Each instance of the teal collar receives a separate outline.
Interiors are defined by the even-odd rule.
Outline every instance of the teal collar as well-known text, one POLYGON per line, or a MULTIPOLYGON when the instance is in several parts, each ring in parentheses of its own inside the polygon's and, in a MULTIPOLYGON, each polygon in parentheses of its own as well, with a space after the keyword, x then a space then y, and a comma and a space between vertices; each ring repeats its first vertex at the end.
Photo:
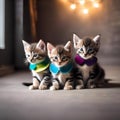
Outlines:
POLYGON ((45 60, 42 61, 36 64, 32 64, 32 62, 29 66, 29 69, 32 70, 34 70, 36 72, 41 72, 48 68, 50 63, 50 61, 48 57, 46 57, 45 60))
POLYGON ((64 74, 69 73, 72 69, 73 67, 72 62, 69 62, 68 64, 62 67, 58 67, 54 65, 56 64, 51 63, 50 66, 50 72, 54 74, 58 74, 60 72, 64 74))

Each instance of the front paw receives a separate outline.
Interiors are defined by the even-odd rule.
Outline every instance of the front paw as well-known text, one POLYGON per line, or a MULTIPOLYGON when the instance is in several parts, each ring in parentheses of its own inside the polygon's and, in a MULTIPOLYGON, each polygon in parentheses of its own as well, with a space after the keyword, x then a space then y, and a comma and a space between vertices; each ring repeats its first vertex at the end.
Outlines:
POLYGON ((38 86, 36 86, 30 85, 29 88, 29 90, 33 90, 38 89, 38 86))
POLYGON ((77 85, 75 88, 78 90, 85 88, 84 87, 84 85, 77 85))
POLYGON ((91 81, 88 81, 87 88, 94 89, 92 88, 96 88, 96 86, 93 80, 89 80, 91 81))
POLYGON ((47 89, 47 85, 40 85, 39 88, 41 90, 46 90, 47 89))
POLYGON ((93 85, 89 85, 88 88, 92 89, 97 87, 96 86, 95 84, 91 84, 93 85))
POLYGON ((76 87, 75 87, 77 90, 85 88, 84 87, 84 82, 82 80, 78 80, 77 83, 76 87))
POLYGON ((69 85, 67 86, 66 87, 65 85, 64 90, 72 90, 73 88, 73 86, 69 85))
POLYGON ((59 88, 60 87, 52 86, 51 85, 50 90, 55 91, 53 90, 58 90, 59 88))

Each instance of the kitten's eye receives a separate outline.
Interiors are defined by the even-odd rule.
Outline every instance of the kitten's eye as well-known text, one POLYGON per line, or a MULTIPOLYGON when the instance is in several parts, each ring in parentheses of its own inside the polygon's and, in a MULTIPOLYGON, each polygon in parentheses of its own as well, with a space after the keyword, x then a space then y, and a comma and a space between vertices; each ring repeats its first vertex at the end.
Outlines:
POLYGON ((28 54, 26 54, 26 57, 30 57, 30 55, 28 54))
POLYGON ((83 48, 80 48, 78 51, 78 53, 83 53, 83 48))
POLYGON ((54 58, 56 61, 58 59, 56 55, 54 58))
POLYGON ((36 58, 38 57, 38 54, 34 54, 33 57, 36 58))
POLYGON ((88 52, 89 50, 89 53, 93 53, 94 52, 93 48, 89 48, 88 52))
POLYGON ((57 61, 58 59, 58 57, 56 55, 55 57, 51 57, 53 61, 57 61))
POLYGON ((80 51, 83 51, 83 48, 80 48, 80 51))
POLYGON ((68 60, 67 56, 63 56, 62 59, 62 61, 67 61, 68 60))

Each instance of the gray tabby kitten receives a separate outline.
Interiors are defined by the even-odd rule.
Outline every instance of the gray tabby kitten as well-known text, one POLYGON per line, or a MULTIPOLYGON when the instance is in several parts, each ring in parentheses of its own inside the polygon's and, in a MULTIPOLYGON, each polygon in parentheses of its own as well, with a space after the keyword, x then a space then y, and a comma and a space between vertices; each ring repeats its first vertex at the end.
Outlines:
POLYGON ((72 57, 72 53, 71 46, 72 46, 70 41, 68 41, 65 46, 60 45, 56 46, 56 47, 49 43, 47 45, 48 55, 51 61, 50 67, 50 71, 52 74, 53 79, 52 80, 52 87, 51 85, 50 90, 56 90, 65 88, 63 89, 68 90, 69 90, 73 89, 74 83, 73 77, 72 74, 73 66, 72 57))
POLYGON ((98 35, 93 38, 94 39, 87 37, 82 39, 78 37, 78 36, 74 34, 73 37, 74 47, 76 51, 75 60, 76 63, 78 68, 79 68, 79 72, 77 73, 76 74, 77 78, 77 82, 76 89, 79 89, 87 87, 88 88, 93 88, 98 87, 103 84, 104 84, 104 78, 105 74, 104 71, 99 65, 97 61, 97 59, 96 55, 99 50, 100 44, 100 37, 102 36, 98 35))
POLYGON ((48 69, 49 67, 50 61, 47 55, 46 47, 45 43, 41 40, 37 43, 34 43, 30 44, 26 42, 23 39, 22 43, 23 42, 24 49, 26 57, 26 58, 30 65, 29 64, 29 68, 32 72, 33 78, 33 84, 30 86, 29 87, 30 90, 35 89, 39 89, 41 90, 48 89, 48 88, 50 84, 50 74, 48 69))

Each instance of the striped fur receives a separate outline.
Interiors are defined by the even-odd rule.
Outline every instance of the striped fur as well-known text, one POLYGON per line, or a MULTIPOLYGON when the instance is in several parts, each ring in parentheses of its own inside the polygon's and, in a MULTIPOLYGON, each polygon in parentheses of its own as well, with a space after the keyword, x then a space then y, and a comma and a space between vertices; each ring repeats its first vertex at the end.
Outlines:
MULTIPOLYGON (((86 65, 87 64, 79 65, 77 63, 77 66, 79 70, 76 74, 77 74, 77 80, 76 89, 79 89, 87 87, 88 88, 93 88, 98 87, 103 84, 104 84, 104 78, 105 74, 104 71, 97 62, 96 63, 90 66, 86 65)), ((95 57, 99 50, 100 44, 100 35, 95 36, 97 37, 91 38, 89 37, 81 39, 76 35, 74 33, 73 37, 74 47, 76 51, 76 55, 77 53, 82 58, 86 60, 91 59, 93 57, 95 57)))
MULTIPOLYGON (((48 55, 52 63, 56 65, 59 68, 64 66, 69 63, 72 59, 71 44, 70 40, 65 46, 59 45, 55 47, 50 43, 47 44, 48 55)), ((74 89, 73 88, 74 80, 72 75, 72 71, 69 72, 64 74, 64 73, 59 72, 58 74, 53 74, 52 72, 52 87, 51 85, 50 90, 56 90, 65 88, 63 89, 68 90, 74 89)))
MULTIPOLYGON (((26 42, 23 40, 23 44, 26 57, 28 63, 36 64, 44 60, 47 56, 46 46, 44 42, 41 40, 37 43, 34 43, 30 44, 26 42)), ((33 84, 30 86, 29 87, 30 91, 32 89, 39 89, 41 90, 48 89, 50 85, 50 73, 48 69, 48 68, 43 71, 41 72, 36 72, 35 70, 31 70, 33 78, 33 84)))

